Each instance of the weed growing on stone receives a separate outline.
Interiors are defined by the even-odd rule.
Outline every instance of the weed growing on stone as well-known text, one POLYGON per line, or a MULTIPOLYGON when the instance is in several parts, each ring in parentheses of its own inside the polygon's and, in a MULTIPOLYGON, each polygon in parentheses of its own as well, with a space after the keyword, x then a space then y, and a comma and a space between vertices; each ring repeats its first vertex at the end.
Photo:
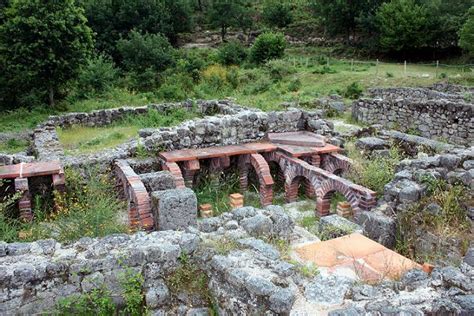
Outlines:
POLYGON ((375 191, 380 195, 383 194, 384 186, 393 179, 396 165, 400 162, 402 158, 397 147, 393 146, 390 149, 388 157, 379 157, 381 156, 367 158, 358 151, 353 143, 346 144, 347 154, 353 161, 353 167, 347 174, 349 179, 354 182, 375 191))
POLYGON ((187 255, 183 253, 179 258, 180 265, 166 280, 168 286, 173 293, 188 292, 194 294, 199 295, 205 299, 210 302, 211 298, 208 288, 208 278, 206 274, 201 270, 193 263, 192 263, 187 255))
POLYGON ((239 249, 239 244, 234 240, 229 238, 223 237, 216 240, 212 239, 207 240, 203 243, 207 246, 215 250, 217 254, 222 255, 226 255, 230 253, 233 250, 239 249))
POLYGON ((124 273, 120 277, 120 283, 122 290, 122 295, 125 301, 126 305, 123 311, 128 315, 133 316, 138 316, 146 314, 146 307, 144 301, 144 296, 142 290, 144 282, 144 278, 140 272, 136 272, 129 268, 126 268, 124 273))
POLYGON ((302 218, 298 221, 298 225, 301 226, 309 231, 312 231, 315 227, 315 226, 318 222, 316 216, 312 215, 310 216, 306 216, 302 218))
POLYGON ((305 264, 292 260, 288 261, 295 266, 296 271, 304 277, 307 278, 313 278, 319 274, 320 273, 319 269, 314 263, 310 262, 304 263, 305 264))
POLYGON ((427 260, 427 258, 434 260, 439 257, 446 257, 445 255, 441 256, 437 249, 433 249, 428 253, 419 247, 417 234, 421 231, 428 233, 437 238, 437 243, 447 242, 462 254, 467 250, 466 242, 472 239, 469 222, 467 219, 467 205, 472 202, 466 189, 461 185, 453 184, 449 184, 442 180, 437 179, 433 177, 423 177, 421 180, 426 187, 426 195, 417 203, 413 205, 408 209, 398 214, 398 225, 396 249, 401 253, 412 258, 427 260))
POLYGON ((59 300, 52 314, 55 315, 97 315, 101 316, 116 315, 116 308, 110 293, 107 289, 94 289, 89 292, 81 295, 73 295, 59 300))

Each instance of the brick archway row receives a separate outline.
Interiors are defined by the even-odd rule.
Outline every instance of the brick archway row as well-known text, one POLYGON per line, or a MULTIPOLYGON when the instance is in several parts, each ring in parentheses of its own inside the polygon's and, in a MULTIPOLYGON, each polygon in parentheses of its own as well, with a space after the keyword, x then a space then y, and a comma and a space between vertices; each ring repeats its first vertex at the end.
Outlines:
POLYGON ((154 226, 154 222, 149 195, 141 179, 129 165, 126 161, 122 160, 115 161, 115 172, 119 183, 122 187, 122 192, 128 203, 128 213, 130 226, 133 227, 149 231, 153 230, 154 226))
MULTIPOLYGON (((301 179, 304 179, 306 186, 310 186, 314 191, 317 198, 317 210, 320 216, 328 215, 330 206, 330 200, 332 192, 338 192, 342 193, 350 204, 355 212, 362 210, 368 210, 375 206, 376 202, 376 193, 362 186, 355 184, 350 181, 321 168, 311 165, 301 159, 289 157, 281 153, 274 152, 266 154, 265 158, 269 161, 277 162, 284 174, 285 180, 285 197, 287 202, 292 202, 297 199, 298 189, 301 179)), ((338 169, 348 168, 350 163, 350 159, 339 159, 342 157, 334 156, 329 158, 338 169)))

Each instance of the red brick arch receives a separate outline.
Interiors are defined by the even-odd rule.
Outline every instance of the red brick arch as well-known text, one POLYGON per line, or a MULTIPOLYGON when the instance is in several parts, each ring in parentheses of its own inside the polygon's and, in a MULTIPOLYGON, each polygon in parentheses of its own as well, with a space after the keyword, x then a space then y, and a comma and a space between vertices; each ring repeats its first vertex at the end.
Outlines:
POLYGON ((321 168, 331 173, 336 174, 340 174, 340 173, 348 171, 351 167, 352 163, 352 160, 340 154, 334 153, 330 153, 332 154, 326 154, 322 156, 322 159, 321 168))
POLYGON ((267 162, 263 156, 259 154, 252 154, 246 155, 239 156, 239 160, 240 180, 241 190, 246 190, 248 186, 248 171, 250 166, 254 169, 259 181, 259 189, 260 201, 263 206, 271 205, 273 200, 273 187, 274 182, 270 172, 269 166, 267 162))
POLYGON ((322 182, 320 186, 316 191, 317 199, 317 210, 320 216, 328 215, 330 211, 330 206, 331 200, 333 193, 338 192, 342 194, 346 198, 347 202, 351 205, 353 212, 356 213, 360 210, 359 207, 359 201, 357 195, 343 183, 338 181, 333 181, 331 178, 322 182))

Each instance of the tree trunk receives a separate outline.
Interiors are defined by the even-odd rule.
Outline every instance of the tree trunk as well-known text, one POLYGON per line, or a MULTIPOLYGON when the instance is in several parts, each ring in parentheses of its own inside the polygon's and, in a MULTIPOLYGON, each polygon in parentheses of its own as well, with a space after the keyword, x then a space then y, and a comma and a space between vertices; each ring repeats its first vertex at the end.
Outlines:
POLYGON ((54 91, 53 87, 50 87, 49 90, 49 104, 52 108, 55 104, 54 95, 54 91))
POLYGON ((221 29, 221 38, 222 42, 225 42, 225 37, 227 30, 225 26, 222 26, 221 29))

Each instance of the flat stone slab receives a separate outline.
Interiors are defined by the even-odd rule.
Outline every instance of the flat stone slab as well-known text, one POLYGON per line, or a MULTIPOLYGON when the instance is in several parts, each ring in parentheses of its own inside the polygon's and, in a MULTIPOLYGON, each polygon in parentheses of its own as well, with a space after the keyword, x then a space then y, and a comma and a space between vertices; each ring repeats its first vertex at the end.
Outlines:
POLYGON ((20 177, 22 178, 51 175, 62 173, 62 165, 58 162, 36 162, 32 163, 23 163, 12 165, 0 166, 0 179, 11 179, 20 177))
POLYGON ((237 145, 221 146, 193 149, 188 149, 165 152, 160 153, 159 156, 167 162, 173 162, 205 159, 250 154, 275 151, 278 147, 268 142, 257 142, 253 143, 248 143, 237 145))
POLYGON ((311 132, 303 131, 297 132, 272 133, 267 133, 267 139, 273 143, 288 145, 310 147, 324 147, 326 144, 324 136, 316 134, 311 132))
POLYGON ((313 242, 295 247, 295 251, 299 257, 303 260, 312 262, 318 266, 328 268, 329 272, 335 272, 339 269, 351 269, 360 278, 365 281, 379 281, 385 278, 397 279, 407 271, 416 268, 422 268, 419 264, 358 233, 354 233, 349 235, 322 242, 313 242))
POLYGON ((328 144, 322 147, 310 147, 290 145, 286 145, 276 144, 279 150, 291 157, 298 158, 302 156, 306 156, 316 154, 321 154, 336 153, 342 150, 340 147, 334 145, 328 144))

